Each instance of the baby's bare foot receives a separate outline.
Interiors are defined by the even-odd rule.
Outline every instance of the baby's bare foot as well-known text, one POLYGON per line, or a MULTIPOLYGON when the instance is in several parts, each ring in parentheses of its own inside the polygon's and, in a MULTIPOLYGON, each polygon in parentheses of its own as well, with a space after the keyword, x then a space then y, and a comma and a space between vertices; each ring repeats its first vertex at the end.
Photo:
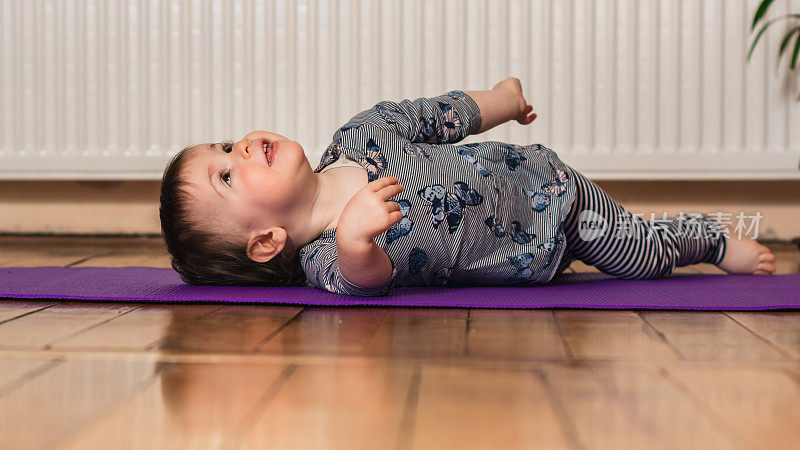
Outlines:
POLYGON ((768 275, 774 274, 776 258, 769 249, 765 246, 752 239, 745 237, 738 239, 738 235, 729 234, 727 239, 725 255, 720 263, 718 267, 731 274, 745 274, 768 275))

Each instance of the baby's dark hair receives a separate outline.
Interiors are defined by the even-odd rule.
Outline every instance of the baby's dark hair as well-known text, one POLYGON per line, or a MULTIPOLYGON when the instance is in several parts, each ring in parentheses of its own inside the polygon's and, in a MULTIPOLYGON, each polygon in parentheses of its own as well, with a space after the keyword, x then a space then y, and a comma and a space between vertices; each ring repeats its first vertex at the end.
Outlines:
POLYGON ((172 258, 171 265, 180 275, 182 280, 188 284, 209 285, 252 285, 287 286, 308 285, 297 251, 287 255, 285 249, 268 261, 263 263, 250 259, 246 252, 246 242, 231 242, 228 238, 203 229, 198 220, 189 215, 193 208, 191 197, 186 189, 187 182, 184 178, 187 164, 193 154, 189 145, 171 159, 164 172, 161 185, 159 210, 162 234, 168 251, 172 258))

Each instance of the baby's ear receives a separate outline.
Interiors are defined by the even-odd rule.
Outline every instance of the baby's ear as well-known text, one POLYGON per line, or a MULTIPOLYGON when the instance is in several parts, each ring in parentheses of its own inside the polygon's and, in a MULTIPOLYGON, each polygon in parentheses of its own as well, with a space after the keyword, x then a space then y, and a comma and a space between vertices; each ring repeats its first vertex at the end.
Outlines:
POLYGON ((251 236, 247 245, 247 255, 251 260, 262 263, 270 260, 282 251, 285 245, 287 236, 284 228, 276 227, 251 236))

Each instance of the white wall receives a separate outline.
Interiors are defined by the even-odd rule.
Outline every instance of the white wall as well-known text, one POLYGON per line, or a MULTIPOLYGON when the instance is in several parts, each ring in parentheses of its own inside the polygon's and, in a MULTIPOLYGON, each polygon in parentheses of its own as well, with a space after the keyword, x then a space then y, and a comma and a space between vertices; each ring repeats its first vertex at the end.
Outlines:
MULTIPOLYGON (((556 150, 564 161, 594 179, 800 179, 800 104, 793 101, 800 89, 797 73, 790 77, 786 57, 777 76, 773 70, 783 29, 779 24, 761 40, 750 64, 745 63, 752 14, 759 0, 521 0, 413 1, 121 0, 0 0, 0 179, 159 179, 166 161, 186 144, 240 138, 252 129, 272 130, 302 143, 314 168, 336 128, 360 111, 382 100, 434 96, 453 89, 484 90, 507 76, 518 76, 539 118, 527 128, 513 122, 465 141, 502 140, 513 143, 541 143, 556 150)), ((800 0, 773 4, 770 16, 800 11, 800 0)))

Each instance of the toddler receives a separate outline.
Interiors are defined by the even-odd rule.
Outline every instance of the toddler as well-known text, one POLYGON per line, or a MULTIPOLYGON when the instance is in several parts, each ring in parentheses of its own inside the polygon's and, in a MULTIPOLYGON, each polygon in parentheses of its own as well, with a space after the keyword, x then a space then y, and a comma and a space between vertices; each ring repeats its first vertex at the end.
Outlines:
POLYGON ((188 284, 311 285, 335 293, 368 296, 388 294, 394 286, 480 284, 546 283, 577 259, 619 278, 652 279, 667 276, 677 267, 711 262, 729 273, 773 274, 775 259, 768 248, 750 239, 731 239, 723 228, 708 215, 680 216, 653 223, 632 215, 592 182, 560 160, 556 153, 541 145, 515 145, 499 142, 454 145, 469 135, 481 133, 512 119, 526 126, 536 118, 524 97, 519 79, 507 78, 488 91, 451 91, 437 97, 382 102, 358 114, 336 131, 317 168, 312 169, 301 144, 274 133, 254 130, 241 141, 194 145, 184 149, 169 162, 162 181, 160 214, 162 231, 174 268, 188 284), (580 223, 601 224, 601 228, 579 228, 580 223))

